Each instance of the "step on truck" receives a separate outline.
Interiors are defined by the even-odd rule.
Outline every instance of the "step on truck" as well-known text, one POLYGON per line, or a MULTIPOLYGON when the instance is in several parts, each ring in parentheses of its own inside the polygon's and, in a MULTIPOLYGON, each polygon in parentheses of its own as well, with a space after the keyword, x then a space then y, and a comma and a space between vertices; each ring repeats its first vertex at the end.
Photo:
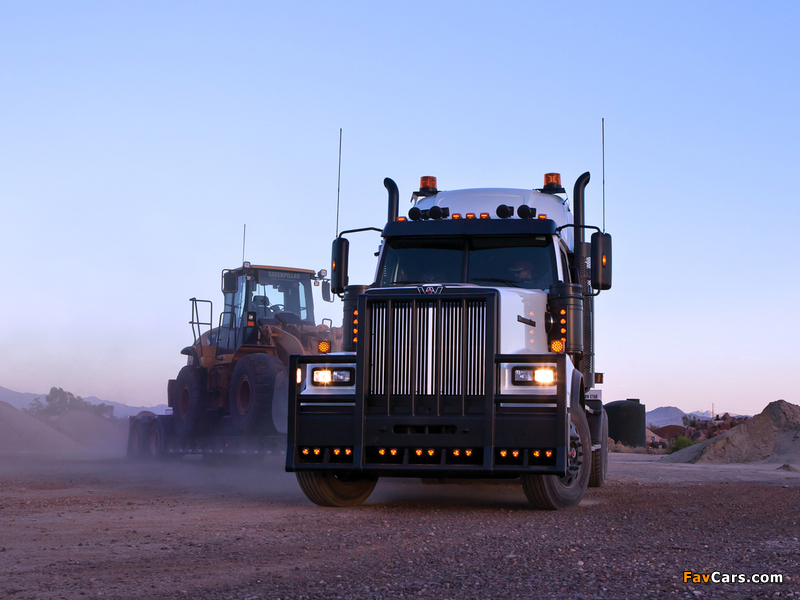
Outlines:
POLYGON ((128 455, 135 458, 179 457, 187 454, 222 455, 256 455, 284 451, 289 384, 288 369, 290 355, 310 355, 341 350, 342 332, 326 319, 319 326, 315 321, 312 288, 322 283, 322 298, 331 301, 330 284, 325 271, 245 264, 240 268, 222 271, 223 307, 215 327, 212 301, 190 298, 193 343, 181 351, 188 361, 174 380, 168 382, 168 414, 159 416, 146 411, 130 419, 128 455))
POLYGON ((286 470, 295 473, 301 489, 312 502, 324 506, 353 506, 367 499, 380 477, 463 478, 518 478, 529 501, 538 508, 556 509, 578 505, 588 486, 601 486, 607 469, 607 418, 600 399, 586 399, 586 392, 603 378, 594 368, 594 295, 611 287, 611 236, 584 223, 584 192, 590 173, 582 174, 574 184, 573 215, 558 173, 549 173, 541 189, 477 189, 439 191, 434 177, 423 177, 406 216, 398 216, 398 190, 391 178, 383 181, 389 195, 388 221, 383 229, 375 282, 368 286, 348 285, 349 242, 344 232, 333 242, 331 286, 344 299, 343 351, 291 357, 286 470), (590 243, 585 242, 586 229, 593 230, 590 243))

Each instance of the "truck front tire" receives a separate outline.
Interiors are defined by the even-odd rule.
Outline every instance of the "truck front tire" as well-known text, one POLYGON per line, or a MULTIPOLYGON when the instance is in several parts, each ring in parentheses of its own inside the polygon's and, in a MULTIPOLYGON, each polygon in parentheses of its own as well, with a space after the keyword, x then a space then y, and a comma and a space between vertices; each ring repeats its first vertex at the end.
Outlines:
POLYGON ((328 507, 350 507, 360 505, 370 496, 377 482, 377 477, 368 477, 352 475, 337 475, 329 471, 297 471, 296 475, 299 485, 308 499, 319 506, 328 507))
POLYGON ((567 461, 567 472, 565 476, 533 474, 521 476, 522 486, 526 496, 534 507, 547 510, 555 510, 579 505, 588 486, 591 469, 591 438, 588 423, 583 409, 579 406, 572 406, 570 410, 570 437, 567 461))
MULTIPOLYGON (((277 357, 266 354, 249 354, 239 360, 233 370, 229 395, 229 406, 232 424, 236 430, 242 433, 262 433, 266 435, 276 435, 279 431, 273 416, 279 407, 272 407, 276 389, 282 381, 286 390, 286 369, 277 357)), ((287 413, 285 407, 282 413, 287 413)))

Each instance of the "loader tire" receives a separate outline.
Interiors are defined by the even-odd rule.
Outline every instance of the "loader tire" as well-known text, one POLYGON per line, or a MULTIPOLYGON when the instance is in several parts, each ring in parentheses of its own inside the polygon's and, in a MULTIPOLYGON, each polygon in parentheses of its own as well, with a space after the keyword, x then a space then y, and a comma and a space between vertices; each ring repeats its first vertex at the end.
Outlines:
POLYGON ((328 507, 349 507, 361 505, 370 495, 374 489, 377 482, 377 477, 368 477, 356 475, 337 475, 329 471, 322 472, 318 471, 297 471, 296 475, 299 485, 308 499, 319 506, 328 507))
POLYGON ((584 411, 578 406, 574 406, 570 408, 570 419, 569 444, 567 462, 567 473, 563 478, 556 475, 530 474, 521 476, 523 490, 529 501, 534 507, 547 510, 555 510, 579 505, 587 488, 591 469, 591 439, 589 427, 584 411))
MULTIPOLYGON (((281 412, 281 406, 272 406, 280 402, 279 394, 275 394, 282 388, 289 389, 285 384, 288 379, 285 368, 279 359, 274 356, 266 354, 249 354, 240 359, 234 368, 231 378, 231 385, 228 397, 232 426, 242 434, 257 433, 264 435, 274 435, 280 432, 274 416, 275 412, 281 412)), ((282 414, 286 414, 288 407, 282 407, 282 414)), ((285 395, 284 402, 288 402, 288 394, 285 395)), ((282 428, 284 434, 286 430, 285 423, 282 428)))
POLYGON ((591 472, 588 487, 601 487, 605 481, 608 465, 608 416, 603 408, 601 430, 601 448, 597 450, 592 451, 591 472))
POLYGON ((205 370, 187 365, 181 369, 176 379, 174 408, 173 409, 175 432, 180 438, 185 438, 202 433, 209 423, 209 418, 207 407, 205 377, 205 370))

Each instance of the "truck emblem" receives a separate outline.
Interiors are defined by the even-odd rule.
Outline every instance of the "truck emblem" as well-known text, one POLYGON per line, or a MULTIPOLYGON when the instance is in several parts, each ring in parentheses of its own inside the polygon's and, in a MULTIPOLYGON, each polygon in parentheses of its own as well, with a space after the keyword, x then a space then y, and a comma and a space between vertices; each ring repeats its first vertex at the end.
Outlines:
POLYGON ((437 294, 441 292, 444 286, 436 284, 438 285, 426 285, 417 287, 419 293, 424 294, 437 294))

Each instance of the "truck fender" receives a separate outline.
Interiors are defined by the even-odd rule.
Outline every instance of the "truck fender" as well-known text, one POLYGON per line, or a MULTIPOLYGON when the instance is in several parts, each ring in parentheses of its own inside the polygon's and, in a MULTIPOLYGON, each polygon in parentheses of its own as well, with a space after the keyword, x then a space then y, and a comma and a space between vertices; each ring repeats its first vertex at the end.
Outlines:
POLYGON ((584 389, 582 375, 579 370, 576 369, 572 371, 570 391, 569 393, 570 399, 570 407, 577 406, 584 408, 585 401, 584 396, 584 389))
POLYGON ((594 445, 602 444, 602 428, 603 414, 604 412, 601 400, 592 399, 588 400, 585 400, 585 411, 590 431, 593 446, 594 445))

